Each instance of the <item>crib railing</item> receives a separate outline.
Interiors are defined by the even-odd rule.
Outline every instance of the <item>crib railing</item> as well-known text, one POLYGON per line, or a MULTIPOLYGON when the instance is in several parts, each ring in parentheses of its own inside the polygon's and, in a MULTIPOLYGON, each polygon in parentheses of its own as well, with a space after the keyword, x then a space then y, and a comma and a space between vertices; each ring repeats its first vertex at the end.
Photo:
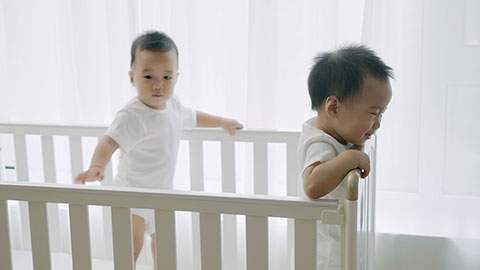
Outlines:
MULTIPOLYGON (((187 141, 189 150, 190 190, 195 191, 205 191, 204 156, 204 142, 213 141, 220 142, 221 168, 221 189, 223 193, 236 193, 236 179, 235 144, 239 142, 253 143, 253 193, 259 195, 268 195, 268 147, 270 143, 284 144, 286 149, 286 166, 282 169, 286 170, 286 196, 295 196, 298 176, 296 160, 296 149, 299 132, 259 131, 241 130, 234 137, 218 129, 194 129, 183 132, 182 140, 187 141)), ((375 171, 373 167, 368 181, 358 181, 358 173, 352 172, 351 183, 352 190, 359 190, 359 201, 353 198, 344 202, 337 202, 337 207, 323 212, 323 223, 339 224, 342 228, 343 239, 342 246, 342 256, 346 269, 371 269, 373 263, 374 201, 375 171)), ((8 124, 0 124, 0 135, 13 136, 15 163, 18 181, 30 182, 26 139, 28 135, 39 135, 41 139, 44 183, 57 183, 54 136, 64 136, 68 138, 71 175, 75 175, 84 169, 83 159, 83 138, 92 137, 100 138, 103 134, 106 127, 8 124)), ((230 215, 227 210, 222 216, 223 237, 221 246, 231 254, 236 254, 236 238, 237 224, 235 215, 230 215)), ((22 238, 22 248, 27 249, 34 248, 29 245, 34 240, 29 238, 29 223, 27 202, 19 202, 22 238)), ((48 204, 48 223, 51 231, 59 231, 59 207, 54 204, 48 204)), ((202 215, 194 213, 192 218, 193 238, 193 245, 201 248, 201 225, 202 215)), ((104 232, 111 232, 113 215, 108 208, 103 207, 103 220, 104 232)), ((301 225, 295 226, 293 220, 289 220, 287 225, 288 237, 288 246, 294 248, 294 229, 301 225)), ((103 257, 108 258, 113 256, 109 251, 113 249, 107 246, 114 241, 109 233, 104 233, 106 249, 102 249, 103 257)), ((50 236, 52 251, 65 251, 62 247, 62 239, 56 236, 50 236)), ((104 186, 110 186, 112 181, 112 168, 110 163, 105 172, 105 180, 100 183, 104 186)), ((375 141, 366 144, 366 152, 375 157, 375 141)), ((265 219, 251 219, 251 224, 265 224, 265 219)), ((263 253, 257 250, 249 256, 269 254, 262 247, 263 253)), ((265 238, 264 230, 260 230, 254 238, 265 238)), ((70 211, 78 211, 88 216, 84 210, 76 210, 70 206, 70 211)), ((311 245, 312 251, 316 246, 306 240, 311 245)), ((83 247, 90 243, 86 242, 79 246, 83 247)), ((236 258, 230 257, 225 260, 236 260, 236 258)), ((75 237, 71 231, 71 238, 75 237)))
POLYGON ((156 191, 132 188, 84 186, 24 183, 16 182, 0 182, 0 242, 1 247, 0 260, 11 269, 11 263, 7 209, 6 200, 28 201, 33 260, 35 269, 51 269, 46 203, 67 203, 70 208, 70 229, 72 233, 72 255, 74 269, 91 269, 91 252, 88 240, 88 205, 98 205, 111 207, 114 248, 114 259, 115 269, 133 269, 130 208, 144 208, 155 209, 155 226, 157 230, 155 243, 157 247, 156 253, 161 269, 176 269, 175 242, 175 220, 174 211, 182 211, 199 212, 200 218, 201 263, 203 269, 222 269, 220 214, 246 215, 247 269, 268 269, 267 217, 291 218, 295 220, 295 269, 315 269, 315 246, 316 220, 321 220, 323 210, 336 211, 340 203, 334 200, 308 201, 292 197, 276 197, 261 195, 215 194, 200 192, 172 191, 156 191))
MULTIPOLYGON (((191 190, 203 191, 203 141, 221 141, 222 157, 222 177, 223 181, 222 192, 235 192, 234 180, 235 176, 235 155, 234 142, 250 142, 254 144, 253 162, 254 166, 254 178, 263 179, 255 182, 254 194, 267 194, 268 190, 266 179, 267 175, 267 144, 272 143, 285 143, 287 148, 287 196, 295 196, 297 179, 296 150, 299 132, 246 130, 238 132, 234 137, 219 129, 193 129, 184 131, 181 139, 189 141, 190 154, 191 190)), ((26 145, 26 135, 40 135, 42 144, 45 180, 56 181, 53 136, 67 136, 69 140, 72 176, 84 170, 82 148, 82 137, 102 137, 107 127, 101 126, 69 126, 47 125, 11 124, 0 124, 0 133, 12 134, 14 139, 17 175, 18 180, 29 179, 26 145)), ((111 167, 106 169, 110 174, 106 174, 103 185, 111 185, 111 178, 111 167)))

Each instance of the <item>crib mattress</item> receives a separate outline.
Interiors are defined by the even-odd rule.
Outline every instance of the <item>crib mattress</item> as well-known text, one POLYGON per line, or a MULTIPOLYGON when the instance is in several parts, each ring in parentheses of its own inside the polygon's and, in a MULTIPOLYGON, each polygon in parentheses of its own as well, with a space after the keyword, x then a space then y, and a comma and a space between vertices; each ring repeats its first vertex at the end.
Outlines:
MULTIPOLYGON (((27 270, 31 269, 33 270, 32 255, 31 251, 12 250, 12 258, 13 270, 27 270)), ((52 253, 51 258, 52 270, 66 270, 73 269, 71 255, 64 253, 52 253)), ((92 269, 105 270, 113 270, 114 268, 113 261, 111 260, 93 259, 92 264, 92 269)), ((152 266, 137 264, 137 270, 142 270, 151 269, 152 266)))

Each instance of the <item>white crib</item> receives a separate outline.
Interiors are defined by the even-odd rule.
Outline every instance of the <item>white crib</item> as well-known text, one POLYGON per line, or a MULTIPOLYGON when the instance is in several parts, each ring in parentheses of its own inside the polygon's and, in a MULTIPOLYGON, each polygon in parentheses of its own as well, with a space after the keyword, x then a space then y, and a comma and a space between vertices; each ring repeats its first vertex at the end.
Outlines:
POLYGON ((179 154, 178 164, 187 163, 190 176, 190 190, 153 190, 111 187, 113 171, 110 162, 102 186, 61 184, 57 177, 58 163, 67 161, 55 158, 59 137, 68 142, 70 171, 73 176, 84 169, 84 163, 92 155, 84 155, 86 144, 92 148, 95 144, 85 142, 103 136, 106 127, 9 124, 0 124, 0 197, 0 269, 11 269, 15 264, 12 254, 19 251, 31 252, 33 268, 38 269, 55 269, 55 254, 61 252, 71 254, 71 268, 76 269, 91 269, 96 267, 95 260, 99 258, 109 260, 115 269, 133 269, 133 262, 130 218, 130 208, 146 208, 155 209, 156 242, 158 263, 157 269, 178 269, 183 259, 181 248, 183 241, 191 241, 193 250, 191 268, 200 269, 268 269, 272 259, 268 254, 276 246, 269 246, 269 224, 276 217, 285 219, 285 255, 289 264, 296 269, 315 269, 316 255, 316 221, 339 225, 342 229, 342 269, 373 269, 374 255, 375 141, 368 142, 364 148, 371 158, 372 170, 368 180, 359 182, 359 173, 355 170, 348 175, 347 201, 325 200, 308 201, 295 197, 298 174, 296 159, 298 132, 261 131, 245 130, 232 137, 219 129, 195 129, 185 131, 182 139, 188 146, 188 158, 179 154), (221 193, 205 192, 204 160, 204 144, 212 141, 220 143, 221 193), (252 194, 237 193, 236 172, 245 168, 237 168, 236 150, 241 143, 252 144, 253 183, 252 194), (284 150, 276 153, 274 158, 284 159, 283 165, 274 169, 285 171, 284 195, 269 195, 268 174, 270 144, 282 144, 284 150), (29 172, 30 150, 28 140, 35 136, 39 140, 42 164, 40 180, 32 181, 29 172), (179 213, 191 212, 191 237, 185 240, 183 235, 178 234, 179 213), (243 217, 245 226, 244 248, 239 243, 239 222, 243 217), (3 181, 8 178, 4 167, 16 170, 16 181, 3 181), (100 244, 91 245, 100 238, 100 244), (12 152, 15 158, 5 155, 12 152), (99 215, 91 216, 95 210, 99 215), (290 258, 290 251, 295 255, 290 258))

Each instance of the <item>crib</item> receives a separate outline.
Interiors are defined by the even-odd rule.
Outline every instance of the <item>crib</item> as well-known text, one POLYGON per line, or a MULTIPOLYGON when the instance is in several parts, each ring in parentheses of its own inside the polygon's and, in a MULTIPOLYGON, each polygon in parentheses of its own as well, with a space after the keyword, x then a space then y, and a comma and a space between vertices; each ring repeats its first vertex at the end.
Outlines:
MULTIPOLYGON (((347 201, 321 199, 312 201, 295 197, 298 174, 296 159, 298 132, 250 130, 241 130, 233 137, 218 129, 194 129, 183 132, 181 149, 185 154, 179 153, 177 169, 190 184, 183 190, 153 190, 134 188, 123 188, 111 186, 114 169, 111 162, 105 171, 105 178, 101 185, 74 185, 59 180, 59 163, 68 163, 71 177, 82 171, 89 160, 97 139, 102 136, 106 128, 102 126, 70 126, 15 124, 0 124, 0 269, 13 269, 23 253, 31 254, 31 268, 40 269, 133 269, 133 264, 130 208, 146 208, 155 210, 157 269, 280 269, 272 263, 272 251, 283 250, 282 257, 286 263, 284 269, 316 269, 316 221, 341 226, 342 236, 342 269, 374 269, 375 138, 366 143, 364 149, 371 157, 372 170, 368 179, 359 181, 358 170, 351 171, 347 178, 347 201), (220 188, 214 192, 206 191, 205 165, 211 157, 205 158, 206 149, 212 142, 216 144, 220 170, 220 188), (238 161, 241 148, 249 146, 250 151, 243 151, 244 159, 252 163, 251 174, 244 177, 251 187, 247 192, 238 190, 238 172, 244 170, 238 161), (272 195, 268 179, 272 167, 283 174, 285 181, 280 184, 283 191, 272 195), (36 177, 32 177, 32 140, 37 142, 38 160, 42 160, 36 177), (272 224, 281 225, 277 233, 283 235, 283 242, 271 244, 272 224), (55 265, 59 253, 67 257, 67 267, 55 265), (68 150, 67 157, 59 158, 57 149, 59 144, 68 150), (192 249, 187 264, 184 248, 186 241, 192 249), (187 223, 188 233, 180 232, 179 225, 187 223), (9 176, 9 170, 15 169, 15 177, 9 176), (106 266, 100 266, 99 261, 106 261, 106 266), (275 148, 272 156, 271 145, 275 148), (184 169, 178 169, 183 163, 184 169)), ((136 269, 143 269, 139 259, 136 269)), ((146 269, 152 269, 152 265, 145 265, 146 269)))

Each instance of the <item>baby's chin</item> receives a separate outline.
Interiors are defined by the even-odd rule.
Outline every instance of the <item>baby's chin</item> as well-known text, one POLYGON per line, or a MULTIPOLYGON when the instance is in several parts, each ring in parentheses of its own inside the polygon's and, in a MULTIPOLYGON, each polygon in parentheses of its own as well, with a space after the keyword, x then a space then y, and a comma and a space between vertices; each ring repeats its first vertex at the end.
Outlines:
POLYGON ((164 109, 166 105, 165 106, 166 102, 164 101, 162 102, 160 101, 156 102, 143 102, 146 106, 152 109, 159 110, 160 110, 164 109))

